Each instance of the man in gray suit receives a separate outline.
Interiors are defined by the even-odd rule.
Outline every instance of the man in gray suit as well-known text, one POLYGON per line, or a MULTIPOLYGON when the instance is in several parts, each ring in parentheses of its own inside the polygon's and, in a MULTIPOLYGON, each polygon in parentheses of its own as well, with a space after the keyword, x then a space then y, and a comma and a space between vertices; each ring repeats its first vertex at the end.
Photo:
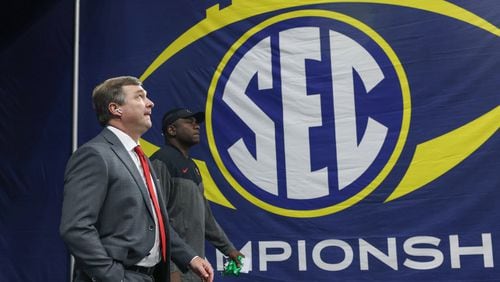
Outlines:
POLYGON ((205 281, 213 281, 213 270, 208 261, 199 257, 170 227, 161 190, 154 171, 145 176, 149 160, 145 160, 142 165, 136 147, 141 136, 152 126, 151 117, 153 103, 137 78, 125 76, 108 79, 94 89, 92 96, 94 108, 100 124, 105 127, 101 133, 78 149, 71 157, 68 162, 65 174, 64 198, 60 228, 60 233, 68 248, 75 259, 74 281, 169 281, 169 261, 170 257, 183 271, 191 269, 205 281), (150 184, 154 196, 148 192, 147 180, 150 184), (163 235, 159 228, 165 226, 163 235), (167 240, 163 240, 165 232, 167 240), (165 244, 166 250, 162 249, 165 244))

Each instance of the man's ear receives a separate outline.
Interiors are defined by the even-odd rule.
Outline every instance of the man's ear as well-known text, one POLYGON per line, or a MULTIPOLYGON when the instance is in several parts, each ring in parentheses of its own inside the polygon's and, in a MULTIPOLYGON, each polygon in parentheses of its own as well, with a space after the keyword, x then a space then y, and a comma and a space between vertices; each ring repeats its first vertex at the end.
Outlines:
POLYGON ((110 103, 108 106, 108 110, 109 110, 111 114, 120 116, 122 113, 122 111, 118 104, 114 103, 110 103))
POLYGON ((176 129, 174 125, 172 124, 168 126, 167 129, 167 133, 171 136, 176 136, 176 129))

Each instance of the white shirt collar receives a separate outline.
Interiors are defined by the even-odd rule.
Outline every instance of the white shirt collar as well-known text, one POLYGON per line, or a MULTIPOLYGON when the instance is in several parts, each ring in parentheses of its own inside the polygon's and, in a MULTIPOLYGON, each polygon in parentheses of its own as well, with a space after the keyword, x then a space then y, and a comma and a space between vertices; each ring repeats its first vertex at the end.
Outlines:
POLYGON ((112 132, 113 132, 124 146, 127 151, 131 151, 139 144, 134 141, 131 137, 119 129, 109 125, 105 127, 112 132))

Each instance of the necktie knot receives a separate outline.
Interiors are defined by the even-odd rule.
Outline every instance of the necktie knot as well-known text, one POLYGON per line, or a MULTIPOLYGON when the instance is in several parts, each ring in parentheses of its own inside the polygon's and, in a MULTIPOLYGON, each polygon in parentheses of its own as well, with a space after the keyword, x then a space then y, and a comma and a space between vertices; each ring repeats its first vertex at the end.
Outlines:
POLYGON ((141 156, 141 157, 145 155, 143 151, 140 146, 141 145, 136 145, 138 146, 134 147, 134 151, 135 151, 137 155, 141 156))

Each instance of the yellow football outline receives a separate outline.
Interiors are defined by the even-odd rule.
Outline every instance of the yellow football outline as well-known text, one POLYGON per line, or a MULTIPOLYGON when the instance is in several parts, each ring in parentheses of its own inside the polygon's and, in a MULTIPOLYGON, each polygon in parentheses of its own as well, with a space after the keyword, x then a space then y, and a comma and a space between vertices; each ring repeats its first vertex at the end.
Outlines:
MULTIPOLYGON (((159 67, 184 48, 213 32, 241 20, 266 13, 289 8, 298 8, 311 5, 334 3, 350 3, 391 5, 417 9, 446 16, 466 23, 500 37, 500 29, 486 20, 471 12, 461 7, 443 0, 408 0, 404 1, 396 0, 323 0, 318 1, 310 0, 256 0, 252 1, 242 0, 233 0, 230 6, 220 10, 218 4, 208 9, 206 18, 193 26, 182 34, 167 46, 153 62, 149 65, 140 78, 143 82, 159 67)), ((420 149, 416 153, 406 173, 401 182, 385 202, 394 200, 418 189, 442 175, 455 166, 451 163, 441 167, 442 169, 433 173, 433 177, 426 176, 424 182, 420 181, 422 175, 427 174, 414 162, 431 161, 436 158, 425 159, 428 155, 420 149)), ((498 106, 492 111, 479 118, 482 126, 486 126, 489 133, 487 139, 481 138, 482 142, 469 146, 467 154, 456 152, 461 157, 455 158, 457 164, 477 149, 488 139, 498 131, 499 125, 495 119, 490 119, 491 115, 498 117, 499 111, 498 106)), ((221 192, 217 186, 212 187, 205 185, 205 193, 207 199, 227 207, 234 209, 221 192)), ((419 149, 439 144, 433 140, 441 140, 445 141, 449 138, 452 143, 456 132, 461 132, 465 130, 454 130, 454 131, 418 145, 419 149)), ((200 170, 204 179, 208 179, 210 183, 215 184, 208 170, 205 165, 200 170)), ((158 147, 142 139, 151 146, 144 151, 150 156, 158 147)), ((473 121, 468 124, 476 124, 480 121, 473 121)))
POLYGON ((255 16, 284 9, 305 6, 321 4, 348 3, 381 4, 399 6, 418 9, 446 16, 470 24, 500 37, 500 29, 482 18, 456 5, 443 0, 255 0, 251 1, 245 0, 233 0, 233 4, 221 10, 218 4, 206 10, 207 16, 206 18, 193 26, 181 35, 165 48, 162 52, 151 64, 140 77, 142 81, 146 80, 155 70, 177 53, 189 45, 213 32, 236 22, 255 16))

